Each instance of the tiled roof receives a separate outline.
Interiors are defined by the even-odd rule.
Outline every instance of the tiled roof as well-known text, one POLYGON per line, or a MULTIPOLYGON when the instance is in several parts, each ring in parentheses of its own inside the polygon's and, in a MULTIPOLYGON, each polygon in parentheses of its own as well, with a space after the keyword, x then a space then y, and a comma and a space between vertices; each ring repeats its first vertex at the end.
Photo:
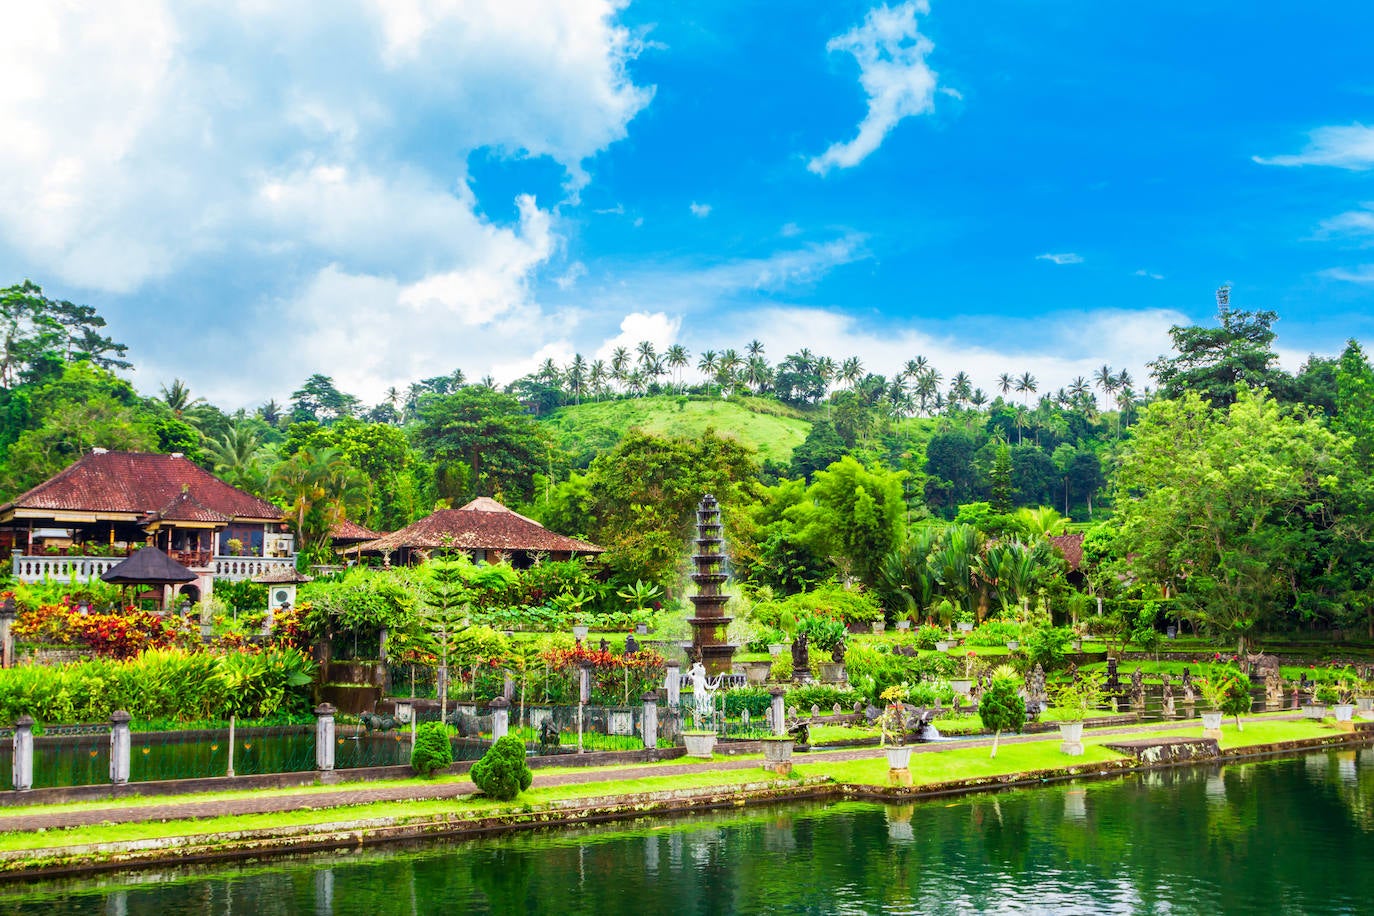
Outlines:
POLYGON ((330 531, 331 540, 338 542, 342 541, 355 542, 372 540, 381 536, 380 532, 373 531, 361 525, 346 519, 341 519, 333 525, 330 531))
POLYGON ((599 546, 552 532, 535 522, 510 510, 493 500, 487 499, 478 506, 470 505, 461 509, 440 510, 396 532, 358 546, 361 551, 389 553, 405 548, 437 549, 445 547, 499 551, 539 551, 587 554, 604 552, 599 546))
POLYGON ((1083 544, 1084 536, 1081 532, 1049 537, 1050 542, 1056 547, 1063 556, 1070 571, 1078 571, 1082 565, 1083 557, 1083 544))
POLYGON ((280 510, 266 501, 223 482, 182 456, 97 450, 3 506, 0 510, 17 509, 127 513, 156 517, 165 509, 175 514, 164 517, 191 520, 175 513, 211 513, 218 519, 284 519, 280 510))
POLYGON ((303 584, 313 581, 313 577, 300 573, 293 567, 283 565, 269 570, 257 576, 253 577, 251 581, 260 584, 303 584))
POLYGON ((199 522, 206 522, 218 524, 226 524, 232 520, 229 516, 208 508, 187 490, 181 493, 157 513, 158 518, 170 521, 199 522))

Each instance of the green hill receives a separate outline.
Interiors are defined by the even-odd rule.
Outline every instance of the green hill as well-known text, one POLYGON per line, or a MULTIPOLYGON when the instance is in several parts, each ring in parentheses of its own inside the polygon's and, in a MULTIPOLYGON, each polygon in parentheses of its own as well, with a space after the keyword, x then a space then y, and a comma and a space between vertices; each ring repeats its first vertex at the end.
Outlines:
POLYGON ((627 431, 638 429, 658 435, 697 436, 710 427, 719 435, 732 438, 754 449, 761 460, 789 461, 794 448, 805 440, 811 424, 798 412, 772 401, 750 398, 729 398, 657 396, 588 403, 561 408, 540 421, 551 430, 561 447, 581 465, 614 447, 627 431))

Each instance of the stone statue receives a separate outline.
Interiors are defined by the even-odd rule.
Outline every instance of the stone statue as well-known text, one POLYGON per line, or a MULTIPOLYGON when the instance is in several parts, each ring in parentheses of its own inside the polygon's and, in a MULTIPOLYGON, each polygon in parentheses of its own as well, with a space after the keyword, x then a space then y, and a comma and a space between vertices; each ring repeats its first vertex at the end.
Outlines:
POLYGON ((629 634, 626 638, 624 653, 626 655, 632 655, 638 652, 640 648, 633 634, 629 634))
POLYGON ((1182 685, 1184 693, 1185 704, 1193 704, 1196 698, 1192 680, 1191 672, 1189 668, 1185 668, 1182 675, 1182 685))
POLYGON ((719 675, 713 680, 708 678, 703 664, 699 661, 694 663, 689 673, 692 683, 694 718, 696 724, 699 729, 703 720, 710 720, 714 715, 714 695, 719 690, 722 679, 719 675))
POLYGON ((1144 706, 1144 685, 1143 683, 1144 675, 1142 670, 1138 665, 1136 669, 1131 675, 1131 699, 1132 705, 1138 708, 1144 706))
POLYGON ((1163 691, 1163 715, 1167 717, 1172 717, 1176 715, 1174 694, 1171 676, 1167 673, 1162 675, 1163 691))
POLYGON ((793 681, 803 683, 810 681, 808 636, 804 633, 798 633, 791 645, 793 668, 793 681))

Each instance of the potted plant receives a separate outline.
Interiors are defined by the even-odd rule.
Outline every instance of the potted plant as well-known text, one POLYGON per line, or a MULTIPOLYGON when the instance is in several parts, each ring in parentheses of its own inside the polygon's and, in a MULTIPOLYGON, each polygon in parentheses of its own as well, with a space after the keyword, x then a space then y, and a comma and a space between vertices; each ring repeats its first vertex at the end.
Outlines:
POLYGON ((950 685, 956 693, 966 697, 970 697, 973 684, 973 669, 976 657, 974 652, 968 651, 964 657, 964 668, 963 677, 950 679, 950 685))
POLYGON ((772 661, 750 661, 743 664, 747 683, 755 686, 765 684, 772 667, 772 661))
POLYGON ((792 766, 791 759, 795 743, 794 738, 790 735, 771 735, 760 740, 764 756, 764 762, 763 769, 785 776, 791 773, 792 766))
POLYGON ((978 713, 984 728, 995 731, 990 757, 995 758, 1001 731, 1011 729, 1020 732, 1024 726, 1026 714, 1025 703, 1020 694, 1021 680, 1013 666, 1003 664, 993 671, 988 688, 981 695, 978 706, 978 713))
POLYGON ((1307 717, 1317 719, 1324 718, 1329 707, 1334 706, 1340 702, 1340 695, 1336 686, 1328 683, 1321 683, 1316 686, 1314 693, 1314 702, 1311 706, 1312 710, 1307 717))
POLYGON ((1355 690, 1355 685, 1350 679, 1342 679, 1337 686, 1338 699, 1336 703, 1331 707, 1333 716, 1339 728, 1343 730, 1353 730, 1353 715, 1355 708, 1353 701, 1355 690))
POLYGON ((912 749, 905 744, 906 732, 904 717, 904 704, 909 695, 909 688, 903 684, 886 688, 879 696, 886 704, 880 723, 880 743, 884 746, 890 770, 907 771, 909 764, 912 749))
POLYGON ((717 736, 715 732, 703 730, 690 730, 681 732, 686 750, 686 756, 703 759, 712 759, 713 751, 717 736))
POLYGON ((226 546, 231 556, 243 556, 244 545, 241 539, 237 538, 229 538, 226 542, 226 546))
POLYGON ((1211 669, 1202 685, 1202 692, 1209 708, 1204 714, 1204 736, 1220 738, 1220 717, 1216 719, 1216 735, 1208 734, 1208 717, 1211 712, 1235 717, 1238 732, 1244 729, 1240 717, 1251 710, 1252 703, 1249 691, 1249 679, 1234 667, 1211 669))
POLYGON ((1370 718, 1374 711, 1374 679, 1356 681, 1355 689, 1355 701, 1357 710, 1363 718, 1370 718))
POLYGON ((1006 641, 1006 647, 1008 650, 1013 652, 1019 649, 1020 642, 1015 639, 1010 639, 1006 641))
POLYGON ((843 683, 845 679, 844 657, 848 634, 847 629, 841 621, 831 617, 815 614, 804 618, 799 624, 799 629, 807 635, 810 647, 822 652, 830 652, 831 661, 820 663, 820 672, 823 683, 843 683))
POLYGON ((886 621, 883 619, 872 621, 871 628, 872 633, 876 635, 884 633, 886 626, 886 621))
POLYGON ((974 621, 973 614, 968 611, 963 611, 956 617, 956 625, 959 632, 967 634, 971 632, 974 628, 974 621))
POLYGON ((1077 679, 1062 687, 1055 693, 1055 708, 1060 718, 1059 727, 1061 738, 1060 751, 1068 755, 1075 756, 1083 754, 1082 734, 1085 718, 1102 704, 1104 694, 1103 679, 1099 671, 1080 675, 1077 679))

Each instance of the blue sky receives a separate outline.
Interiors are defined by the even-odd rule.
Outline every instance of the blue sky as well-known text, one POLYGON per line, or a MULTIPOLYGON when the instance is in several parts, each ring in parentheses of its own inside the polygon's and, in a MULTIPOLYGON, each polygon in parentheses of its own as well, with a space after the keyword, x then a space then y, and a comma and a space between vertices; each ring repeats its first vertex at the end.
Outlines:
POLYGON ((1045 391, 1106 362, 1145 380, 1144 362, 1166 350, 1169 324, 1210 320, 1215 286, 1230 281, 1236 306, 1277 310, 1284 362, 1337 351, 1348 336, 1374 342, 1374 5, 1352 2, 1317 4, 1014 2, 639 3, 406 0, 280 5, 247 0, 211 10, 144 0, 123 0, 81 10, 11 8, 0 14, 0 51, 15 73, 0 89, 0 274, 97 306, 132 349, 140 388, 152 392, 175 376, 228 407, 284 398, 308 374, 322 371, 362 397, 454 368, 507 381, 547 358, 594 357, 642 339, 720 350, 759 337, 774 360, 802 346, 888 372, 923 354, 948 376, 962 369, 990 391, 997 372, 1034 371, 1045 391))

